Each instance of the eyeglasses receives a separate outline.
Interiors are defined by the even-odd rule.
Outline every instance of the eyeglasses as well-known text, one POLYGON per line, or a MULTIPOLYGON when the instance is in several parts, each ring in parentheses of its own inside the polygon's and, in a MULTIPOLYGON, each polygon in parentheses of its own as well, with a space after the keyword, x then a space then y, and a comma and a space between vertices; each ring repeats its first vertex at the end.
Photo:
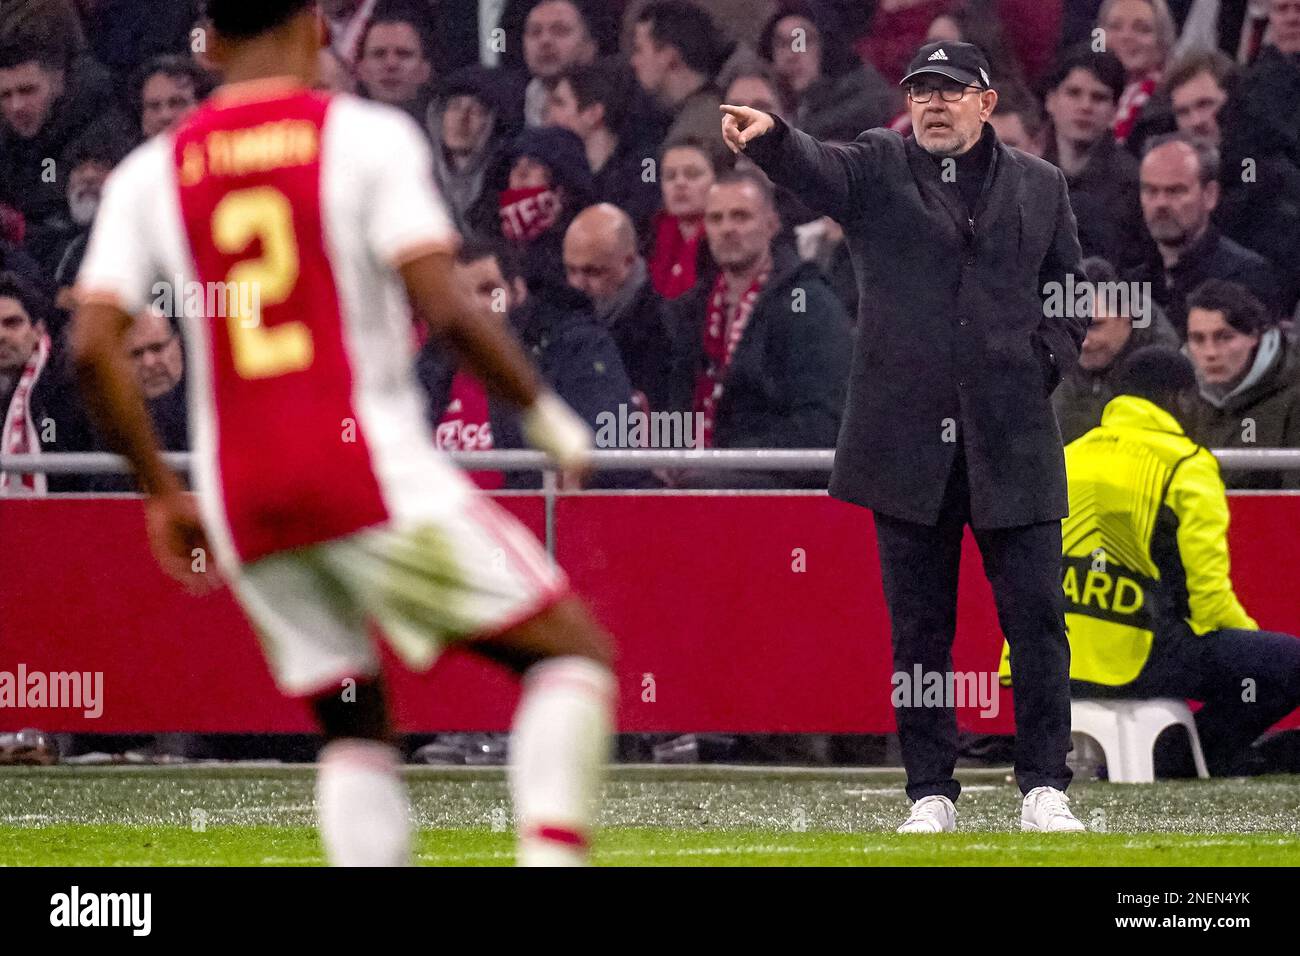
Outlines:
MULTIPOLYGON (((938 89, 942 101, 952 103, 958 102, 964 98, 967 93, 973 90, 978 91, 978 87, 968 86, 944 85, 938 89)), ((929 103, 937 89, 931 86, 922 84, 914 84, 909 86, 908 91, 909 98, 915 102, 922 104, 929 103)))

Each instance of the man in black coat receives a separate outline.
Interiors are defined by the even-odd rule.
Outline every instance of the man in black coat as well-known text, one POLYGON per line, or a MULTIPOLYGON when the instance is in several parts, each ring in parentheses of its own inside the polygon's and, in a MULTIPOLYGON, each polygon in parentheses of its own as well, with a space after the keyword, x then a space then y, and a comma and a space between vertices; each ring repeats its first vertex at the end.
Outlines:
POLYGON ((1116 143, 1111 126, 1126 82, 1124 68, 1113 52, 1096 52, 1086 45, 1067 51, 1050 79, 1045 106, 1052 123, 1042 157, 1065 172, 1071 206, 1077 218, 1079 240, 1085 256, 1100 256, 1122 268, 1137 265, 1151 249, 1142 226, 1139 199, 1138 164, 1132 154, 1116 143))
POLYGON ((603 324, 617 345, 633 389, 643 394, 650 410, 666 409, 672 346, 663 301, 655 291, 644 260, 638 252, 636 231, 631 218, 625 210, 605 202, 588 207, 576 216, 566 232, 562 251, 568 284, 590 298, 597 321, 603 324))
MULTIPOLYGON (((1060 581, 1061 519, 1068 512, 1063 447, 1049 397, 1065 369, 1074 365, 1088 325, 1068 293, 1082 277, 1079 245, 1064 174, 1044 161, 1001 145, 988 121, 996 103, 984 55, 972 45, 942 41, 922 46, 905 77, 915 139, 877 128, 846 145, 825 146, 767 113, 724 105, 723 138, 814 208, 842 224, 859 278, 860 303, 855 354, 830 491, 837 498, 872 509, 893 636, 896 683, 950 674, 963 526, 972 525, 1015 664, 1016 777, 1023 793, 1022 828, 1033 830, 1082 830, 1065 801, 1070 725, 1067 643, 1060 581)), ((910 706, 895 693, 896 715, 913 808, 903 832, 939 832, 955 827, 957 727, 952 693, 940 706, 910 706)))
POLYGON ((107 137, 120 133, 124 121, 114 108, 114 98, 110 80, 102 67, 86 56, 72 58, 57 40, 34 46, 16 38, 0 49, 0 199, 22 212, 27 224, 27 248, 40 262, 51 236, 68 227, 65 188, 67 172, 61 164, 66 149, 81 135, 107 137))
POLYGON ((1149 284, 1154 302, 1165 310, 1181 341, 1187 338, 1187 297, 1208 278, 1238 282, 1265 303, 1272 316, 1282 316, 1282 297, 1272 266, 1263 256, 1237 243, 1219 231, 1210 219, 1220 196, 1218 151, 1214 147, 1179 132, 1151 139, 1141 165, 1142 205, 1145 226, 1154 241, 1151 259, 1126 274, 1129 280, 1149 284))
MULTIPOLYGON (((704 276, 689 292, 667 304, 673 346, 668 405, 680 411, 695 412, 701 424, 703 447, 812 449, 833 447, 840 424, 852 345, 850 319, 815 265, 800 261, 793 251, 777 242, 779 223, 772 187, 761 173, 751 169, 723 173, 709 191, 705 214, 706 239, 717 270, 704 276)), ((695 486, 789 487, 824 483, 822 473, 706 473, 688 475, 686 483, 695 486)))

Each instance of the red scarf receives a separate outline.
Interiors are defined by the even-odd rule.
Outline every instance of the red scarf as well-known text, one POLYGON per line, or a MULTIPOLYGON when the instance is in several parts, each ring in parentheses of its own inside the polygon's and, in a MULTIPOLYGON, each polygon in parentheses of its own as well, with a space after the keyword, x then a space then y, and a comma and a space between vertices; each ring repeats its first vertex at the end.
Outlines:
POLYGON ((1116 142, 1120 144, 1125 143, 1144 107, 1150 98, 1156 87, 1160 76, 1159 72, 1153 72, 1142 79, 1128 84, 1123 91, 1117 105, 1116 115, 1113 124, 1113 131, 1116 142))
POLYGON ((694 411, 702 416, 703 427, 700 447, 713 448, 713 431, 716 411, 724 392, 727 373, 736 349, 743 336, 751 317, 756 302, 768 278, 768 273, 764 272, 750 286, 740 298, 733 309, 728 310, 726 302, 727 285, 724 273, 719 273, 714 283, 708 302, 703 342, 705 366, 697 378, 694 401, 694 411))
POLYGON ((686 238, 680 229, 681 219, 662 211, 656 215, 652 224, 654 239, 653 253, 648 265, 653 287, 664 299, 675 299, 694 286, 696 279, 696 262, 698 246, 703 233, 703 227, 698 228, 692 238, 686 238))
POLYGON ((499 196, 499 214, 503 235, 513 243, 524 243, 533 241, 555 223, 560 213, 560 204, 558 194, 550 187, 540 186, 521 189, 504 189, 499 196))
MULTIPOLYGON (((40 440, 30 410, 31 393, 48 359, 51 349, 51 340, 48 334, 42 334, 35 348, 23 368, 3 419, 3 426, 0 430, 0 448, 7 454, 30 454, 40 452, 40 440)), ((48 490, 45 473, 23 474, 0 472, 0 495, 34 494, 43 495, 48 490)))

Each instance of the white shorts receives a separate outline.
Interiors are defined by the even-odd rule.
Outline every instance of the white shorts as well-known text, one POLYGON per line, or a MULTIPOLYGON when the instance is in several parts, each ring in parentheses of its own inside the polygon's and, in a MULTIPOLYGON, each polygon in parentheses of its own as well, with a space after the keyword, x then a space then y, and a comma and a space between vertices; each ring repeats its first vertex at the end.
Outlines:
POLYGON ((367 628, 375 623, 406 665, 419 671, 431 666, 446 643, 464 638, 492 636, 528 620, 569 593, 567 579, 528 530, 490 499, 476 494, 446 518, 411 526, 379 525, 336 540, 266 557, 241 568, 232 589, 257 630, 277 685, 287 696, 309 696, 338 687, 343 679, 377 675, 380 660, 367 628))

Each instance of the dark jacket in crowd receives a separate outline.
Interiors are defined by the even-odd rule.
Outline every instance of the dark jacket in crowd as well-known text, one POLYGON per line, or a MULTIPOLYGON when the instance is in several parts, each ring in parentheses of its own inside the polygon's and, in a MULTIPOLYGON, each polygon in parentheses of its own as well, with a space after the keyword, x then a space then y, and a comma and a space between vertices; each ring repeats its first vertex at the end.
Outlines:
MULTIPOLYGON (((163 451, 188 451, 190 447, 189 438, 186 378, 182 375, 181 379, 172 389, 160 396, 146 401, 146 407, 163 451)), ((113 492, 135 492, 140 490, 134 475, 107 474, 92 476, 89 480, 89 490, 100 493, 113 492)), ((106 451, 111 449, 96 428, 92 433, 95 450, 106 451)))
MULTIPOLYGON (((544 381, 597 432, 601 413, 618 414, 620 404, 631 410, 632 388, 613 338, 594 318, 587 296, 562 284, 548 283, 531 286, 528 301, 509 315, 512 327, 537 366, 544 381)), ((427 393, 430 428, 436 428, 450 401, 452 380, 458 367, 455 357, 431 338, 416 358, 417 377, 427 393)), ((488 402, 494 449, 527 448, 517 409, 489 393, 488 402)), ((592 487, 641 487, 646 482, 635 472, 597 472, 592 481, 592 487)), ((506 473, 507 488, 539 488, 540 475, 529 472, 506 473)))
POLYGON ((1046 162, 1002 146, 988 126, 992 159, 971 217, 957 190, 943 180, 939 163, 915 141, 886 130, 867 131, 851 144, 828 147, 777 119, 773 132, 750 143, 746 152, 775 180, 842 224, 857 272, 860 303, 853 368, 830 488, 832 496, 905 520, 935 525, 958 447, 951 437, 955 425, 968 467, 972 524, 980 528, 1010 527, 1062 518, 1068 510, 1063 449, 1049 397, 1062 372, 1075 363, 1088 320, 1045 315, 1043 285, 1081 275, 1081 257, 1064 174, 1046 162))
POLYGON ((1282 311, 1290 315, 1300 297, 1300 265, 1296 265, 1296 251, 1300 246, 1300 56, 1288 56, 1272 46, 1263 48, 1254 64, 1245 73, 1223 109, 1223 196, 1215 215, 1224 232, 1272 262, 1281 286, 1282 311), (1253 172, 1253 179, 1244 178, 1248 168, 1253 172))
POLYGON ((592 202, 593 181, 581 140, 569 130, 556 127, 540 127, 523 129, 500 154, 489 172, 480 198, 466 216, 470 229, 481 236, 503 237, 499 214, 499 194, 508 186, 510 170, 519 156, 528 156, 551 169, 553 187, 562 187, 565 196, 563 209, 555 222, 540 235, 530 241, 515 246, 523 262, 525 277, 529 284, 563 281, 563 238, 569 224, 578 213, 592 202))
POLYGON ((817 139, 849 142, 865 130, 888 124, 902 107, 902 100, 895 88, 890 86, 873 66, 865 64, 835 77, 823 77, 814 82, 803 94, 793 119, 797 127, 817 139))
POLYGON ((7 240, 0 237, 0 272, 11 272, 19 276, 38 288, 46 288, 48 284, 36 261, 21 247, 12 244, 7 240))
POLYGON ((1126 277, 1132 281, 1150 282, 1153 299, 1165 311, 1181 341, 1187 337, 1187 297, 1201 282, 1212 278, 1232 281, 1240 284, 1259 298, 1274 316, 1279 316, 1280 295, 1273 268, 1263 257, 1223 235, 1212 223, 1201 238, 1185 252, 1171 269, 1166 270, 1157 251, 1145 263, 1129 271, 1126 277))
POLYGON ((432 146, 434 179, 459 231, 463 233, 473 232, 469 214, 482 199, 490 175, 499 173, 499 155, 522 129, 522 113, 513 106, 515 91, 511 85, 512 77, 507 71, 490 69, 474 64, 458 70, 439 83, 437 96, 429 105, 424 125, 432 146), (487 109, 489 127, 481 147, 461 168, 452 162, 442 145, 442 120, 448 100, 459 95, 470 95, 487 109))
POLYGON ((1229 237, 1265 256, 1274 266, 1281 283, 1281 308, 1290 315, 1300 298, 1300 271, 1295 254, 1300 247, 1300 55, 1287 55, 1267 45, 1242 78, 1221 114, 1223 121, 1222 176, 1223 196, 1215 217, 1229 237), (1254 174, 1253 181, 1244 181, 1247 159, 1254 174))
MULTIPOLYGON (((1135 267, 1149 256, 1153 248, 1143 221, 1139 193, 1139 162, 1106 134, 1094 146, 1084 167, 1075 175, 1066 174, 1071 207, 1077 220, 1078 238, 1084 257, 1103 257, 1120 268, 1135 267)), ((1049 144, 1043 159, 1056 164, 1055 137, 1049 134, 1049 144)))
POLYGON ((670 399, 669 389, 673 349, 669 320, 664 300, 658 295, 643 264, 638 271, 641 276, 625 298, 621 297, 613 303, 608 314, 601 317, 618 348, 633 389, 644 393, 651 410, 667 409, 670 399))
POLYGON ((663 140, 664 143, 680 141, 685 138, 695 139, 718 151, 720 156, 725 149, 721 136, 720 114, 719 107, 722 102, 721 93, 713 83, 708 82, 664 114, 669 120, 668 128, 663 140))
POLYGON ((630 216, 639 235, 645 232, 651 219, 662 204, 661 186, 656 176, 645 177, 645 159, 655 157, 655 150, 634 139, 622 137, 614 152, 598 172, 593 173, 593 201, 610 203, 624 210, 630 216))
MULTIPOLYGON (((1195 440, 1210 448, 1300 448, 1300 355, 1294 342, 1289 343, 1275 327, 1262 337, 1250 370, 1240 383, 1224 396, 1213 395, 1203 388, 1189 430, 1195 440)), ((1300 471, 1268 472, 1225 470, 1223 474, 1227 487, 1237 489, 1300 489, 1300 471)))
POLYGON ((1052 398, 1063 441, 1068 444, 1101 423, 1102 412, 1106 404, 1117 394, 1115 386, 1118 370, 1128 356, 1138 348, 1155 345, 1178 349, 1180 344, 1178 335, 1160 310, 1156 309, 1148 325, 1133 328, 1129 340, 1110 364, 1100 370, 1088 370, 1076 364, 1065 373, 1052 398))
MULTIPOLYGON (((724 391, 715 414, 713 435, 715 448, 768 448, 809 449, 833 447, 839 431, 852 349, 851 322, 818 269, 777 246, 772 272, 758 299, 728 368, 724 391)), ((670 406, 679 411, 693 412, 696 383, 705 366, 703 339, 712 280, 706 276, 690 291, 667 305, 674 341, 670 406)), ((824 473, 790 476, 792 484, 823 484, 824 473)))
POLYGON ((190 55, 192 46, 192 31, 203 15, 203 3, 199 0, 99 0, 92 4, 86 4, 87 38, 96 59, 110 69, 118 79, 125 80, 137 66, 157 56, 168 54, 190 55))
POLYGON ((1156 137, 1177 131, 1177 124, 1169 92, 1162 86, 1156 89, 1142 108, 1134 121, 1124 145, 1129 152, 1140 161, 1147 143, 1156 137))
POLYGON ((0 122, 0 199, 21 211, 27 223, 29 247, 38 241, 40 231, 48 227, 65 228, 68 220, 65 194, 66 172, 56 167, 51 177, 47 160, 61 161, 67 147, 93 124, 103 129, 105 136, 119 134, 124 120, 114 110, 115 100, 107 72, 87 55, 74 60, 66 73, 64 94, 55 101, 44 126, 32 139, 22 139, 6 124, 0 122))

